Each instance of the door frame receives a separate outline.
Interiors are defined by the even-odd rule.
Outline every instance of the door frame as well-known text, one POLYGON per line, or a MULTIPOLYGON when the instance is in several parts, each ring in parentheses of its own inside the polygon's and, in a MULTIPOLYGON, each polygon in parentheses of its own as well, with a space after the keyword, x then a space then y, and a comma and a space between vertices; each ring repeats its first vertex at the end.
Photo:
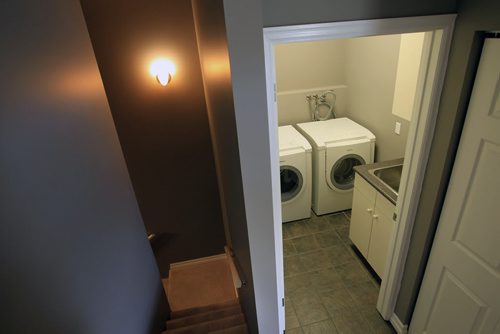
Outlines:
MULTIPOLYGON (((396 210, 396 224, 389 248, 389 256, 386 266, 377 304, 377 308, 384 319, 390 320, 398 331, 405 331, 405 326, 394 313, 395 304, 398 296, 415 217, 434 132, 439 102, 441 94, 456 14, 367 20, 275 27, 263 28, 266 76, 267 108, 270 136, 270 151, 279 156, 278 135, 277 136, 278 120, 276 98, 276 84, 274 47, 279 44, 381 35, 433 31, 435 36, 439 35, 439 41, 434 38, 426 45, 431 49, 427 64, 433 63, 436 69, 434 73, 421 72, 424 82, 422 91, 417 92, 418 97, 413 114, 409 131, 405 154, 406 162, 403 169, 401 185, 396 210)), ((274 205, 274 224, 275 240, 282 240, 281 205, 274 205)), ((279 180, 276 173, 272 173, 274 203, 280 203, 279 180)), ((282 267, 277 266, 277 278, 280 285, 279 291, 284 291, 284 277, 282 267)), ((276 242, 275 252, 276 258, 283 258, 282 242, 276 242)), ((272 159, 270 167, 274 170, 279 170, 279 159, 272 159)))

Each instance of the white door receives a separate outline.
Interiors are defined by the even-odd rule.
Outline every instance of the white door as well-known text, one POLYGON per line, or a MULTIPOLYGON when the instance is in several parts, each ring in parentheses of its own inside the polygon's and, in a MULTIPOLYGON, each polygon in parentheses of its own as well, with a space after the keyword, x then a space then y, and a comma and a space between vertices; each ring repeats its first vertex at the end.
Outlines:
POLYGON ((410 333, 458 334, 463 333, 500 333, 500 39, 486 39, 475 82, 466 120, 438 228, 414 314, 410 327, 410 333))

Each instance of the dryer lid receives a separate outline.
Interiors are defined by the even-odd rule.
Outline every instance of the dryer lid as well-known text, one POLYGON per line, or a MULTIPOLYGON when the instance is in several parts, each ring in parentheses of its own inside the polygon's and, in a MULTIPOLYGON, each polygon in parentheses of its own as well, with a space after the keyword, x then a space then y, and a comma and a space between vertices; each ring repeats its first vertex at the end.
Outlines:
POLYGON ((375 141, 375 136, 367 129, 353 121, 347 118, 338 118, 324 121, 321 121, 302 123, 297 124, 298 129, 309 137, 313 141, 315 146, 319 149, 322 149, 326 147, 327 143, 338 142, 354 139, 366 139, 370 141, 375 141))

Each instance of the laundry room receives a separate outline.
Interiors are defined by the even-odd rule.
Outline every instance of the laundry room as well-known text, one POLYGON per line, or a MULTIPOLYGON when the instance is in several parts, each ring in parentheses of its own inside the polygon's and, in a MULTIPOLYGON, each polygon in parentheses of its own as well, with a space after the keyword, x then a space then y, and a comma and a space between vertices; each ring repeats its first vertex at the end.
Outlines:
POLYGON ((279 126, 312 121, 313 113, 310 106, 316 102, 315 95, 319 98, 327 92, 334 91, 335 97, 327 93, 325 97, 328 102, 333 101, 333 110, 337 118, 346 117, 367 128, 376 136, 376 161, 388 160, 403 157, 408 133, 413 103, 411 88, 415 89, 423 41, 425 33, 413 33, 308 42, 283 44, 278 45, 275 50, 276 68, 276 86, 279 126), (396 122, 399 128, 396 134, 396 122))
POLYGON ((281 199, 283 228, 283 244, 287 331, 334 317, 339 311, 363 314, 359 323, 360 328, 390 332, 390 327, 375 310, 381 282, 384 278, 389 246, 394 229, 394 217, 413 111, 418 107, 423 85, 423 76, 428 56, 429 32, 411 33, 279 44, 274 49, 276 83, 275 92, 279 130, 281 199))

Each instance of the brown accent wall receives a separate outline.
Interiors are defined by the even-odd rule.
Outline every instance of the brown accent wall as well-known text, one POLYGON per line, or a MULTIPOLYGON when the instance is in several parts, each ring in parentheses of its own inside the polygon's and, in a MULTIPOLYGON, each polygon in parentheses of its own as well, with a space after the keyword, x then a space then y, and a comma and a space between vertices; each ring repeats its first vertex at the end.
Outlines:
POLYGON ((229 58, 222 0, 192 0, 205 92, 213 142, 215 147, 215 157, 218 168, 218 174, 225 215, 225 224, 231 239, 231 244, 241 277, 247 283, 239 291, 239 296, 251 333, 257 332, 257 326, 252 271, 248 235, 238 143, 232 87, 229 58))
POLYGON ((225 241, 216 176, 192 11, 191 2, 184 0, 105 1, 97 0, 81 0, 82 6, 113 117, 144 222, 149 233, 158 234, 156 252, 162 276, 167 276, 168 263, 222 253, 225 241), (167 87, 160 86, 149 74, 149 62, 157 56, 169 57, 177 66, 176 75, 167 87))

